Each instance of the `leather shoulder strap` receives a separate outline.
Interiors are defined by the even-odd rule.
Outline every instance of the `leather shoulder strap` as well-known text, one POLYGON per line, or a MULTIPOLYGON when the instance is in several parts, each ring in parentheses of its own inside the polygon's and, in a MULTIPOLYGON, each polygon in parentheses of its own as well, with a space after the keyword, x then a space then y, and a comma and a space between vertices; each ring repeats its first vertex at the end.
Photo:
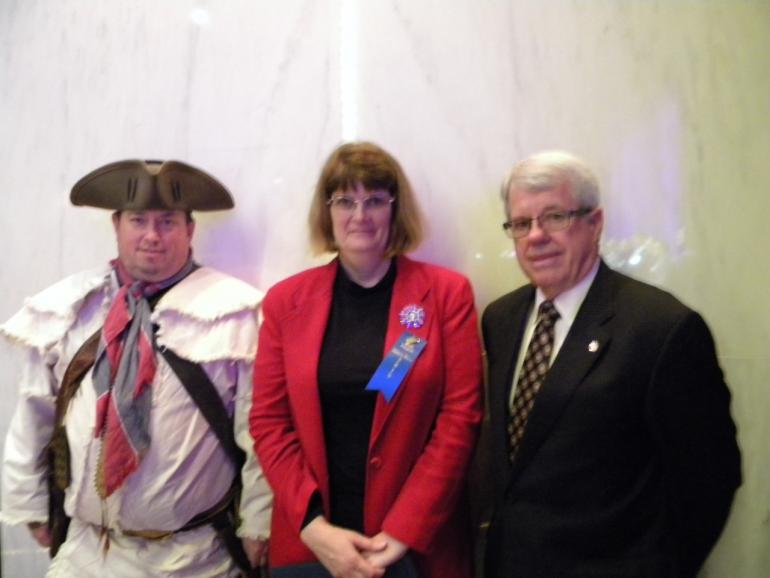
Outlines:
POLYGON ((168 348, 162 348, 160 353, 168 363, 202 413, 226 452, 238 469, 242 466, 245 460, 245 455, 242 449, 236 444, 233 429, 233 420, 228 414, 220 396, 216 388, 200 365, 189 361, 182 358, 168 348))
MULTIPOLYGON (((244 451, 234 442, 233 423, 224 406, 218 392, 203 369, 198 365, 182 358, 169 349, 162 349, 161 353, 181 382, 205 418, 236 467, 240 468, 245 460, 244 451)), ((84 342, 73 357, 64 374, 56 400, 55 413, 55 424, 61 425, 68 406, 78 389, 84 376, 94 364, 101 333, 100 328, 84 342)))
POLYGON ((55 423, 60 425, 63 421, 64 415, 72 398, 77 391, 87 371, 94 365, 99 342, 101 335, 101 327, 85 341, 80 347, 71 360, 64 373, 56 400, 55 411, 55 423))

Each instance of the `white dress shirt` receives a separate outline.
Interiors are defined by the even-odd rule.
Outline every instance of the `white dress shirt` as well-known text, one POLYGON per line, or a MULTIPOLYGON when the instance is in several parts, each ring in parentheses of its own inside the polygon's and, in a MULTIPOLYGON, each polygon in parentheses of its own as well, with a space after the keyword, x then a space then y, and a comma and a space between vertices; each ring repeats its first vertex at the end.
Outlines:
MULTIPOLYGON (((596 262, 587 275, 574 286, 556 297, 553 301, 554 306, 560 315, 554 326, 554 341, 549 364, 553 363, 570 329, 598 271, 600 261, 597 257, 596 262)), ((509 405, 512 405, 517 386, 519 375, 529 343, 534 333, 537 317, 537 312, 542 302, 546 299, 539 287, 536 291, 534 304, 530 312, 519 352, 511 390, 509 398, 509 405)))

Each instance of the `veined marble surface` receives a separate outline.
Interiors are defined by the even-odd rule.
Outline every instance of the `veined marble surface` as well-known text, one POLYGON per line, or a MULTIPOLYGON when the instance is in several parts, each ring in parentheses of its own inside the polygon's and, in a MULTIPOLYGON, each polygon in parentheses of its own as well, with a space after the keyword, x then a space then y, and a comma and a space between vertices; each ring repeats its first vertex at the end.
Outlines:
MULTIPOLYGON (((365 139, 378 142, 400 159, 415 187, 429 223, 430 237, 416 256, 460 269, 472 278, 479 307, 523 282, 510 242, 499 229, 503 218, 497 189, 506 171, 519 158, 545 148, 566 148, 589 160, 602 180, 606 221, 603 255, 614 266, 670 290, 704 314, 715 332, 722 365, 732 388, 746 475, 726 532, 702 574, 761 578, 770 566, 770 425, 770 261, 767 254, 770 243, 770 3, 765 0, 536 1, 528 0, 282 0, 168 0, 158 1, 3 0, 0 7, 0 189, 4 204, 0 232, 0 319, 6 319, 33 293, 66 274, 109 260, 114 254, 113 234, 106 211, 70 207, 67 191, 78 178, 99 165, 122 158, 177 158, 206 168, 229 187, 238 203, 235 212, 198 216, 195 257, 264 288, 317 261, 307 252, 306 213, 311 192, 323 159, 342 140, 365 139)), ((40 576, 45 569, 45 556, 33 550, 23 531, 3 529, 3 569, 8 576, 40 576)), ((0 366, 4 399, 14 400, 19 370, 12 350, 1 347, 0 366)), ((13 404, 0 408, 0 435, 6 430, 13 404)))

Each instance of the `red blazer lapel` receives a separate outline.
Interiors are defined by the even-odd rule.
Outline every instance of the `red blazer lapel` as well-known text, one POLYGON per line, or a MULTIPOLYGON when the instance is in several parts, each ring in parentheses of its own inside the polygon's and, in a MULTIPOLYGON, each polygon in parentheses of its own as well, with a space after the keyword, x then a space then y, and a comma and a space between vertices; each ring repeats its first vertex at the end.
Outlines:
MULTIPOLYGON (((429 298, 430 290, 430 283, 418 264, 406 257, 402 256, 397 258, 397 271, 391 300, 383 358, 388 354, 403 333, 407 331, 423 339, 427 339, 435 318, 433 303, 429 298), (424 324, 418 328, 408 328, 401 323, 400 314, 407 307, 412 305, 422 308, 424 312, 424 324)), ((370 439, 370 447, 375 444, 384 425, 408 387, 413 370, 410 372, 399 387, 394 397, 388 403, 382 394, 378 394, 370 439)), ((414 365, 421 363, 419 357, 414 365)))
POLYGON ((294 415, 296 418, 295 427, 304 449, 307 460, 325 496, 329 493, 326 486, 327 474, 327 467, 321 408, 317 377, 317 371, 321 348, 330 312, 333 285, 339 262, 335 260, 318 270, 318 278, 311 283, 305 283, 295 297, 295 307, 287 316, 284 322, 286 358, 294 360, 286 369, 288 394, 294 415))

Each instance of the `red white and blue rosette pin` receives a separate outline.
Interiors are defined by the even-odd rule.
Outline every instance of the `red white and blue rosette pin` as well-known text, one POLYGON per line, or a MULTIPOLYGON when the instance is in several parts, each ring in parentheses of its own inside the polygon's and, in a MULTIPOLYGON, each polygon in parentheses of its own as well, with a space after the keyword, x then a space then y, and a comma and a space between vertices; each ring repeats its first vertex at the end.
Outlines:
POLYGON ((400 322, 403 325, 408 328, 413 329, 419 328, 423 326, 425 321, 425 311, 420 305, 411 304, 404 307, 399 314, 400 322))

